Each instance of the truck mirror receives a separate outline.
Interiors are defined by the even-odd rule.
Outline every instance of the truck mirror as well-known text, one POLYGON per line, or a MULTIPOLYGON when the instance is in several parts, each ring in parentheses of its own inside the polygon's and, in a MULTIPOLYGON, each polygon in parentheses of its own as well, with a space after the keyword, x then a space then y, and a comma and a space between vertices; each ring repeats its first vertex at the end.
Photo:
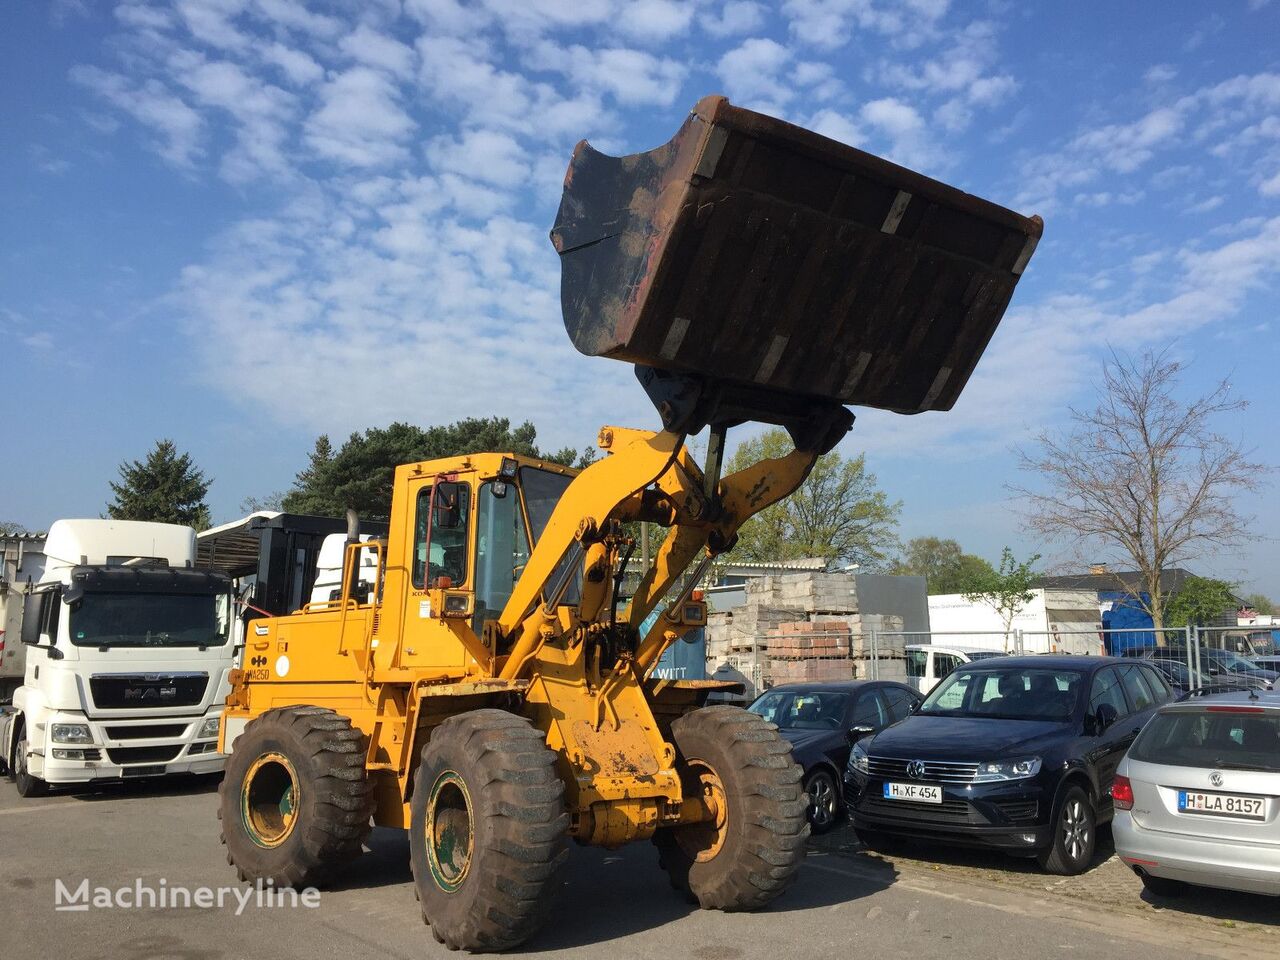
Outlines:
POLYGON ((44 594, 31 592, 25 595, 23 606, 23 615, 20 638, 22 643, 26 645, 33 645, 38 644, 40 637, 41 616, 44 594))

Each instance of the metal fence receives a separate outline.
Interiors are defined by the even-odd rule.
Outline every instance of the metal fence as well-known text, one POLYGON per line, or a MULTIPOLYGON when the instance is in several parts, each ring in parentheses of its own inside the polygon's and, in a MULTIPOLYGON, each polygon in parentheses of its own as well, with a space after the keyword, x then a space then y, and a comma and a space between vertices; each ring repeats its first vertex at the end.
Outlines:
POLYGON ((1187 667, 1186 686, 1190 691, 1213 685, 1212 677, 1219 669, 1220 655, 1205 655, 1211 650, 1242 655, 1273 654, 1274 647, 1255 642, 1240 650, 1239 636, 1261 632, 1251 628, 1190 626, 1177 628, 1143 628, 1027 631, 869 631, 864 633, 808 631, 800 636, 810 643, 803 647, 781 644, 778 635, 760 636, 738 640, 726 648, 707 651, 707 677, 733 679, 744 684, 748 700, 773 685, 790 682, 847 679, 892 679, 920 685, 907 648, 914 646, 961 653, 956 663, 979 654, 1140 655, 1157 646, 1178 650, 1177 661, 1187 667))

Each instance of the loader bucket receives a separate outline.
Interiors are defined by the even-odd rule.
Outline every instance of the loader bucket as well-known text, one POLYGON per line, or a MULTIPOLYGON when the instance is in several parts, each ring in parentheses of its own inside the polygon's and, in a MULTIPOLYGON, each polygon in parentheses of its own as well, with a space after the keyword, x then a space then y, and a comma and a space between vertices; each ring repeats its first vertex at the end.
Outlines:
POLYGON ((601 154, 583 140, 573 153, 552 238, 562 264, 562 308, 567 331, 579 352, 782 394, 911 413, 952 407, 992 335, 1042 232, 1042 219, 1021 215, 836 141, 712 96, 702 99, 670 142, 650 151, 618 158, 601 154))

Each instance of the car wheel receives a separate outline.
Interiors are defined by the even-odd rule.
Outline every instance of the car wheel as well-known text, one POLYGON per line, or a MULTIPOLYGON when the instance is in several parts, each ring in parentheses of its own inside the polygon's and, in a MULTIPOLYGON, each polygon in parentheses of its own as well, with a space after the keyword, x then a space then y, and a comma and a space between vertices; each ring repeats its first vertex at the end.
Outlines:
POLYGON ((806 780, 805 789, 808 796, 808 817, 813 833, 818 834, 826 832, 836 824, 840 815, 840 796, 834 779, 827 771, 817 770, 806 780))
POLYGON ((1182 896, 1187 890, 1187 884, 1181 881, 1143 874, 1141 878, 1144 888, 1154 896, 1164 898, 1174 898, 1182 896))
POLYGON ((1039 865, 1048 872, 1061 875, 1076 875, 1083 872, 1091 863, 1096 843, 1096 814, 1092 800, 1083 788, 1073 785, 1067 789, 1056 810, 1052 823, 1052 845, 1038 856, 1039 865))
POLYGON ((24 732, 17 745, 15 753, 13 774, 17 792, 22 798, 37 798, 45 796, 49 793, 49 786, 46 781, 30 773, 27 766, 28 744, 24 732))

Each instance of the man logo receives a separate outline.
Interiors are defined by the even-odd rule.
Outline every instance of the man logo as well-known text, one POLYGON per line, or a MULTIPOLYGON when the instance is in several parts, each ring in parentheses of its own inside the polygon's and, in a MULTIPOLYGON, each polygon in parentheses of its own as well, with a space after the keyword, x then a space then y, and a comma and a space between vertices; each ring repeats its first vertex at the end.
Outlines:
POLYGON ((255 656, 250 661, 252 666, 257 667, 264 667, 267 663, 267 657, 263 656, 255 656))
POLYGON ((1222 787, 1224 780, 1223 776, 1219 771, 1215 771, 1209 775, 1209 780, 1212 785, 1216 787, 1222 787))
POLYGON ((906 768, 906 772, 908 776, 914 779, 922 779, 925 775, 925 765, 923 761, 917 760, 912 760, 907 763, 906 768))

